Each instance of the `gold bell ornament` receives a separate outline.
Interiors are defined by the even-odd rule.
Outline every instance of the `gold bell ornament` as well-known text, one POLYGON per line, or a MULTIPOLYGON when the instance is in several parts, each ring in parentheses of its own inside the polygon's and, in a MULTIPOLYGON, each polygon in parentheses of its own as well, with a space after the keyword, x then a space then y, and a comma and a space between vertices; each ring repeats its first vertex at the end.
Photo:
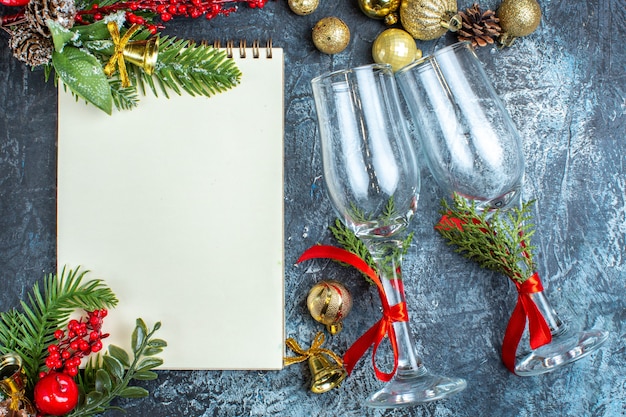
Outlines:
POLYGON ((142 68, 147 75, 152 75, 154 71, 158 58, 159 42, 158 37, 153 37, 146 40, 131 41, 126 44, 123 50, 123 55, 126 61, 142 68))
POLYGON ((306 350, 300 347, 296 341, 292 338, 287 338, 286 343, 287 347, 299 355, 292 357, 284 357, 284 363, 286 366, 308 360, 309 368, 312 376, 311 387, 312 392, 318 394, 324 393, 339 386, 347 376, 347 372, 343 367, 343 363, 340 357, 330 350, 321 347, 325 340, 322 332, 318 332, 310 348, 306 350))
POLYGON ((456 0, 402 0, 400 7, 400 20, 404 29, 416 39, 423 40, 432 40, 440 37, 448 31, 457 32, 462 26, 462 22, 461 17, 457 14, 458 9, 456 0))
POLYGON ((382 19, 386 25, 392 26, 398 22, 398 16, 397 11, 402 0, 359 0, 359 6, 363 13, 367 16, 374 19, 382 19))
POLYGON ((391 28, 382 32, 375 40, 372 47, 372 55, 375 63, 385 63, 391 65, 393 71, 395 72, 401 68, 422 57, 422 51, 417 48, 415 40, 409 33, 401 29, 391 28))
POLYGON ((9 397, 2 404, 8 403, 7 412, 6 416, 11 417, 35 417, 37 414, 35 408, 25 395, 25 390, 27 379, 23 367, 21 357, 15 354, 7 354, 0 357, 0 389, 9 397))
POLYGON ((540 23, 541 15, 541 10, 537 0, 504 0, 497 9, 497 15, 502 32, 498 40, 501 45, 506 47, 511 46, 516 38, 526 36, 534 32, 540 23))
POLYGON ((325 325, 328 331, 334 335, 341 331, 343 326, 342 322, 352 308, 352 299, 351 295, 346 287, 338 281, 330 280, 326 280, 316 283, 310 290, 307 297, 307 307, 312 317, 317 321, 325 325))

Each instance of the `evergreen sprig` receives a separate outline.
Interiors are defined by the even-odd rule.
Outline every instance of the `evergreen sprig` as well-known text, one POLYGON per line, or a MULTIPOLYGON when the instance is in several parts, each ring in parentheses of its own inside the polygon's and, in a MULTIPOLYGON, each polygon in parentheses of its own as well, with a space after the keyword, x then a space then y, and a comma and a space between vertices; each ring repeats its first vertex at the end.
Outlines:
POLYGON ((155 380, 158 375, 153 369, 163 364, 163 359, 154 356, 163 351, 167 344, 165 340, 154 338, 154 334, 161 326, 160 322, 156 323, 150 331, 144 321, 140 317, 136 321, 136 326, 131 337, 132 359, 126 350, 114 345, 109 345, 107 352, 90 358, 83 373, 79 375, 78 383, 82 394, 80 403, 67 417, 88 417, 103 413, 111 409, 123 410, 119 407, 110 405, 116 397, 127 398, 143 398, 149 395, 148 391, 142 387, 129 385, 133 380, 140 381, 155 380))
MULTIPOLYGON (((398 246, 390 247, 390 250, 386 252, 384 257, 380 261, 380 266, 376 261, 362 240, 358 238, 354 232, 346 226, 338 219, 336 219, 334 226, 329 226, 329 229, 339 244, 346 250, 358 256, 366 262, 375 272, 380 273, 381 266, 386 276, 391 276, 392 270, 399 264, 399 260, 406 254, 413 238, 413 232, 409 233, 398 246)), ((373 284, 368 276, 363 274, 367 281, 373 284)))
POLYGON ((446 239, 448 244, 456 247, 455 251, 467 258, 477 262, 480 266, 503 274, 521 284, 534 272, 533 254, 534 248, 529 240, 534 233, 530 208, 533 201, 523 203, 521 208, 507 210, 505 215, 498 210, 491 213, 486 211, 478 213, 475 202, 469 203, 459 195, 455 195, 453 201, 454 205, 450 206, 446 200, 442 200, 442 218, 434 228, 446 239))
POLYGON ((172 91, 180 95, 183 91, 193 96, 210 96, 227 90, 240 83, 241 73, 233 60, 229 59, 225 51, 203 44, 196 44, 190 41, 173 37, 164 36, 160 38, 158 60, 153 74, 149 75, 135 66, 133 72, 136 84, 141 92, 145 92, 147 85, 154 94, 158 97, 159 91, 169 98, 169 93, 172 91))
POLYGON ((37 379, 39 371, 44 369, 48 346, 55 341, 54 334, 55 330, 64 326, 70 316, 76 309, 92 310, 114 307, 119 302, 111 289, 101 280, 97 279, 82 281, 87 271, 71 270, 63 269, 60 277, 51 273, 43 280, 43 289, 41 289, 39 283, 35 283, 27 298, 20 302, 21 310, 13 309, 0 313, 0 354, 13 353, 17 354, 22 358, 30 389, 37 379))

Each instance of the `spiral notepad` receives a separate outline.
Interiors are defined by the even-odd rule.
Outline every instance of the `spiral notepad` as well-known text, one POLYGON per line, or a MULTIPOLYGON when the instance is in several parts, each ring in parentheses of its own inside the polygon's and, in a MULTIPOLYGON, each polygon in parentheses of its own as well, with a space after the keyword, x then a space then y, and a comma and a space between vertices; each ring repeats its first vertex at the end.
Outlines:
POLYGON ((135 110, 115 112, 112 117, 59 89, 58 140, 58 268, 80 266, 91 271, 87 277, 104 279, 119 298, 119 305, 108 314, 103 328, 112 335, 105 341, 128 349, 136 318, 142 317, 150 327, 158 320, 163 324, 156 336, 169 342, 162 356, 166 369, 281 369, 284 349, 283 276, 283 53, 281 48, 238 45, 229 42, 226 48, 243 74, 239 85, 209 98, 171 95, 171 98, 144 96, 135 110))

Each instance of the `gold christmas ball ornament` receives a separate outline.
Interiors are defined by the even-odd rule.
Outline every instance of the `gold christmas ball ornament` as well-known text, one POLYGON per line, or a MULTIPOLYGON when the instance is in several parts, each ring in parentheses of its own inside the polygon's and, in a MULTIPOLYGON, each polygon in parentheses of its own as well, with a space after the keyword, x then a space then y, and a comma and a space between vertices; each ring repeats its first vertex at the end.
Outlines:
POLYGON ((448 30, 454 32, 460 29, 462 25, 462 21, 460 17, 457 13, 458 9, 456 0, 402 0, 400 7, 400 20, 404 29, 416 39, 423 40, 432 40, 440 37, 445 34, 448 30))
POLYGON ((498 40, 503 46, 511 46, 515 38, 529 35, 536 30, 540 23, 541 15, 541 10, 537 0, 504 0, 497 9, 497 15, 502 32, 498 40))
POLYGON ((312 38, 316 47, 320 52, 328 54, 335 54, 341 52, 348 46, 350 39, 350 32, 348 26, 340 19, 336 17, 326 17, 317 22, 312 31, 312 38))
POLYGON ((307 15, 311 13, 316 10, 319 4, 319 0, 288 0, 288 4, 291 10, 296 14, 302 16, 307 15))
POLYGON ((359 5, 364 14, 369 17, 375 19, 382 19, 386 25, 395 25, 398 21, 397 11, 402 0, 359 0, 359 5))
POLYGON ((372 54, 373 58, 376 63, 383 63, 390 64, 394 72, 416 60, 422 58, 422 51, 417 48, 415 40, 409 33, 401 29, 391 28, 382 32, 375 40, 372 47, 372 54))
POLYGON ((352 298, 346 287, 338 281, 330 280, 323 280, 314 285, 310 290, 307 297, 307 307, 312 317, 317 321, 325 325, 327 329, 331 334, 335 334, 341 331, 342 327, 342 321, 350 311, 352 307, 352 298))

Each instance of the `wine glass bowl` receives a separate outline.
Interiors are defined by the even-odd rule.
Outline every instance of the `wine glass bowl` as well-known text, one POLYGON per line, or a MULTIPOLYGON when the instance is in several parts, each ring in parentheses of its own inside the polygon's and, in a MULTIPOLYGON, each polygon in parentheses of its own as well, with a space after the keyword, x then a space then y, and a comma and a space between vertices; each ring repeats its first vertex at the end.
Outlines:
POLYGON ((450 195, 455 193, 477 204, 480 209, 501 209, 518 205, 524 170, 524 162, 520 138, 516 128, 501 100, 489 82, 486 73, 468 43, 459 43, 442 49, 407 66, 396 73, 396 77, 420 134, 427 165, 438 185, 450 195))
MULTIPOLYGON (((329 198, 340 218, 366 246, 375 262, 382 286, 385 305, 406 308, 400 269, 404 238, 408 227, 416 212, 420 186, 420 174, 415 153, 403 118, 397 89, 391 66, 383 64, 374 64, 335 72, 317 77, 311 81, 317 114, 323 166, 323 176, 329 198)), ((417 353, 406 318, 392 323, 397 344, 396 356, 397 370, 383 388, 369 397, 366 404, 373 407, 398 407, 440 399, 464 389, 467 383, 462 379, 434 376, 427 371, 417 353)))

